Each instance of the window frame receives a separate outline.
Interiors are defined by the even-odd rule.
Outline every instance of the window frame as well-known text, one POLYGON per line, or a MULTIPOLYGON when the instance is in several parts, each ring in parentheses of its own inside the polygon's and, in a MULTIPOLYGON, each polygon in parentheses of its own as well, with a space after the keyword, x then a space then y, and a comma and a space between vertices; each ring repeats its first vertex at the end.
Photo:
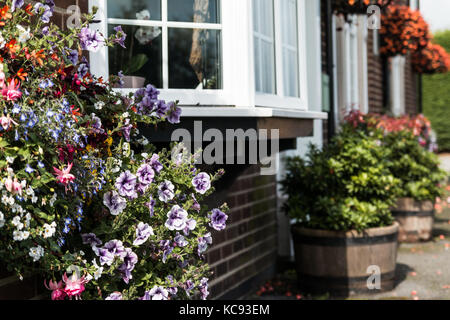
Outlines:
MULTIPOLYGON (((283 46, 281 16, 281 0, 272 0, 274 5, 275 64, 275 94, 257 92, 255 86, 255 105, 259 107, 286 108, 300 110, 308 110, 308 98, 307 73, 306 53, 307 49, 306 32, 306 13, 305 0, 297 0, 297 14, 298 60, 298 64, 299 98, 284 95, 283 52, 283 46)), ((252 37, 252 44, 254 55, 254 44, 253 37, 254 31, 252 22, 252 27, 251 31, 252 37)))
MULTIPOLYGON (((222 55, 221 59, 222 67, 222 89, 160 89, 160 97, 168 101, 178 100, 181 106, 196 107, 194 106, 228 107, 247 108, 264 107, 276 109, 292 109, 302 114, 308 110, 308 96, 306 52, 308 48, 306 44, 305 0, 298 0, 299 74, 300 98, 283 97, 283 87, 278 87, 278 81, 283 81, 281 72, 277 77, 277 91, 282 95, 257 94, 255 88, 254 48, 253 37, 253 8, 251 0, 220 0, 220 24, 185 22, 175 22, 167 21, 167 0, 161 0, 162 21, 144 20, 135 23, 140 25, 161 27, 165 28, 174 27, 201 27, 206 26, 211 29, 220 29, 222 40, 221 47, 222 55)), ((107 18, 107 0, 89 0, 89 8, 96 6, 99 10, 94 18, 100 22, 90 25, 92 29, 100 31, 104 35, 108 34, 108 23, 120 23, 121 19, 107 18)), ((91 73, 99 77, 109 78, 108 48, 101 48, 97 53, 90 52, 91 73)), ((164 75, 168 75, 168 61, 164 59, 168 54, 168 32, 163 31, 163 56, 163 82, 167 81, 164 75)), ((278 26, 275 30, 277 44, 276 55, 282 55, 281 47, 280 18, 278 13, 275 21, 278 26)), ((133 88, 115 89, 126 94, 137 90, 133 88)), ((279 13, 280 9, 279 2, 284 0, 274 0, 278 4, 275 8, 279 13)), ((282 70, 282 64, 277 64, 277 69, 282 70)), ((130 20, 126 20, 128 25, 130 20)))

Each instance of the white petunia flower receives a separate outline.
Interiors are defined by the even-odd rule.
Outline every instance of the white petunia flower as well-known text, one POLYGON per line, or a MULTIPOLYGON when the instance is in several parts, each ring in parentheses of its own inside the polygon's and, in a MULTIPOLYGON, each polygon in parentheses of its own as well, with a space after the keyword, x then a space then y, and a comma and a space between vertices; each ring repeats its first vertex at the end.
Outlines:
POLYGON ((29 27, 26 29, 20 25, 17 25, 17 30, 18 28, 20 33, 19 36, 19 41, 20 43, 24 43, 28 41, 31 37, 30 31, 30 27, 29 27))
POLYGON ((36 246, 38 247, 34 247, 30 248, 29 255, 29 256, 33 258, 33 262, 39 261, 42 256, 43 258, 44 253, 44 249, 40 246, 36 246))
POLYGON ((99 101, 94 104, 95 109, 100 110, 102 110, 105 105, 106 104, 102 101, 99 101))
POLYGON ((43 235, 44 239, 46 239, 51 237, 55 234, 56 230, 56 223, 54 226, 52 222, 52 225, 46 224, 44 224, 43 229, 43 235))

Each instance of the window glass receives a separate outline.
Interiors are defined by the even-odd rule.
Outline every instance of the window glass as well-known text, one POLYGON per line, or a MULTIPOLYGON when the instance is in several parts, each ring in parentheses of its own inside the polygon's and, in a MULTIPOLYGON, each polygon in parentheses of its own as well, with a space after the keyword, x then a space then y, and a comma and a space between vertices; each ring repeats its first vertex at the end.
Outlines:
POLYGON ((299 97, 299 63, 298 40, 297 0, 280 0, 281 7, 282 23, 282 40, 283 62, 283 77, 284 95, 291 97, 299 97))
POLYGON ((274 11, 273 0, 253 0, 253 7, 254 32, 255 76, 255 81, 256 91, 259 92, 271 94, 276 94, 275 57, 274 21, 274 11))
MULTIPOLYGON (((125 87, 130 88, 141 87, 145 84, 151 84, 161 89, 163 84, 162 77, 162 45, 161 28, 157 27, 133 26, 122 25, 122 28, 127 35, 125 43, 126 49, 118 45, 109 48, 109 73, 116 75, 122 70, 125 76, 125 87)), ((114 33, 113 28, 118 25, 109 24, 109 34, 114 33)))
POLYGON ((220 30, 215 30, 195 29, 169 28, 169 88, 208 89, 222 89, 221 66, 220 30))
POLYGON ((219 0, 168 0, 168 20, 171 21, 187 22, 206 23, 220 23, 220 15, 219 0))
POLYGON ((125 77, 125 88, 138 88, 149 83, 159 88, 196 89, 222 89, 222 60, 220 16, 220 0, 136 0, 132 1, 114 0, 108 0, 108 34, 115 34, 114 28, 119 24, 113 19, 126 19, 130 21, 120 21, 122 27, 127 36, 125 43, 126 49, 119 46, 108 49, 109 73, 116 75, 122 70, 125 77), (185 22, 216 24, 214 26, 198 28, 187 26, 185 22), (162 12, 161 8, 163 4, 167 4, 167 16, 161 17, 162 12), (150 24, 142 25, 141 20, 148 20, 150 24), (162 21, 157 24, 151 21, 162 21))
POLYGON ((128 19, 151 20, 161 20, 161 0, 134 0, 130 1, 118 0, 107 0, 107 9, 109 18, 128 19))

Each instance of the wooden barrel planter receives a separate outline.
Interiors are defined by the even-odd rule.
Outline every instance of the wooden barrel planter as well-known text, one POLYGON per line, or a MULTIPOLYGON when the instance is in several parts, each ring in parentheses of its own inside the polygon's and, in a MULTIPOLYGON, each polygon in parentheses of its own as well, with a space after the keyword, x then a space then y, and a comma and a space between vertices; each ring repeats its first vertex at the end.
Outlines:
POLYGON ((396 207, 391 209, 393 215, 399 224, 399 242, 406 242, 410 243, 431 240, 434 220, 434 204, 430 201, 417 201, 411 198, 402 198, 397 201, 396 207))
POLYGON ((327 293, 337 296, 348 296, 354 293, 369 292, 374 293, 392 290, 394 286, 398 243, 398 223, 388 227, 369 229, 362 233, 354 231, 343 232, 309 229, 293 226, 292 230, 295 252, 297 274, 300 288, 308 293, 327 293), (369 290, 367 283, 371 274, 367 274, 369 266, 378 266, 381 277, 381 289, 369 290))

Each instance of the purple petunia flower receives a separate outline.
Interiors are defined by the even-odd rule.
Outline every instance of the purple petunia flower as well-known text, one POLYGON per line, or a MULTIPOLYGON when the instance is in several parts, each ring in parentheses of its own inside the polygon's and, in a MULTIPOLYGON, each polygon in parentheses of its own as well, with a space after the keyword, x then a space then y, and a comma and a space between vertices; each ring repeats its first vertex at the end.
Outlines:
POLYGON ((124 82, 124 75, 122 70, 118 72, 119 81, 118 83, 120 88, 123 88, 125 83, 124 82))
POLYGON ((186 226, 184 230, 183 231, 185 235, 189 235, 190 231, 193 231, 195 228, 197 224, 196 220, 192 219, 190 219, 186 221, 186 226))
POLYGON ((195 287, 194 282, 191 280, 187 280, 184 285, 184 289, 188 297, 190 297, 190 293, 195 287))
POLYGON ((212 210, 210 215, 208 216, 210 219, 210 223, 209 225, 213 228, 218 231, 223 231, 226 227, 226 222, 228 218, 228 217, 225 213, 220 210, 216 208, 212 210))
POLYGON ((83 78, 89 71, 89 69, 88 65, 84 63, 79 65, 78 72, 79 76, 83 78))
POLYGON ((16 8, 19 8, 23 6, 24 2, 24 0, 13 0, 12 3, 11 8, 11 12, 14 12, 16 8))
POLYGON ((189 243, 185 240, 184 236, 183 236, 178 233, 177 233, 174 239, 175 244, 179 247, 184 247, 189 243))
POLYGON ((169 109, 167 112, 167 118, 168 122, 172 124, 176 124, 180 123, 181 113, 182 115, 182 109, 172 102, 168 103, 169 109))
POLYGON ((122 196, 126 196, 132 199, 136 198, 137 194, 135 189, 136 185, 136 176, 132 175, 130 171, 127 171, 122 173, 116 181, 115 185, 118 190, 120 195, 122 196))
POLYGON ((208 279, 206 278, 202 278, 200 282, 199 289, 201 294, 201 298, 202 300, 206 300, 209 295, 208 286, 208 279))
POLYGON ((37 2, 34 7, 34 10, 35 14, 39 14, 41 10, 39 9, 43 8, 45 8, 44 9, 40 18, 44 23, 49 23, 50 21, 50 19, 53 15, 53 9, 49 5, 45 5, 40 2, 37 2))
POLYGON ((198 254, 199 256, 204 252, 207 250, 209 244, 212 244, 212 238, 210 232, 202 237, 199 237, 198 240, 198 254))
POLYGON ((150 217, 153 217, 154 213, 154 207, 156 203, 156 202, 150 195, 150 201, 144 204, 148 207, 148 208, 150 212, 150 217))
POLYGON ((162 287, 156 286, 149 291, 146 291, 144 297, 143 296, 142 300, 168 300, 168 291, 162 287))
POLYGON ((42 29, 42 34, 47 36, 49 33, 49 27, 47 26, 43 28, 42 29))
POLYGON ((200 204, 197 201, 194 195, 195 194, 190 195, 192 196, 194 202, 191 208, 196 211, 199 212, 200 212, 201 208, 200 204))
POLYGON ((126 141, 129 142, 130 140, 130 133, 133 126, 134 125, 130 124, 130 119, 126 119, 124 124, 121 128, 121 130, 123 134, 126 141))
POLYGON ((123 300, 123 298, 122 293, 118 292, 114 292, 109 295, 109 296, 104 299, 107 300, 123 300))
POLYGON ((154 235, 152 227, 147 224, 145 224, 142 222, 140 222, 137 227, 136 232, 136 238, 133 243, 133 245, 138 246, 142 245, 144 243, 148 240, 150 236, 154 235))
POLYGON ((70 50, 67 58, 69 59, 74 66, 77 64, 79 59, 78 52, 77 50, 70 50))
POLYGON ((194 186, 196 191, 201 194, 205 194, 210 188, 211 187, 211 183, 210 176, 206 173, 202 172, 200 173, 192 179, 192 185, 194 186))
POLYGON ((167 214, 168 219, 166 220, 165 225, 168 229, 172 231, 175 230, 181 231, 182 230, 186 227, 187 218, 188 214, 184 209, 177 205, 176 205, 172 207, 172 208, 167 214))
POLYGON ((122 47, 126 49, 124 42, 125 41, 127 36, 125 32, 123 31, 121 26, 118 26, 114 28, 114 31, 116 31, 116 33, 115 37, 113 41, 116 43, 117 43, 122 47))
POLYGON ((152 183, 155 176, 155 173, 153 169, 150 165, 146 164, 143 164, 137 171, 137 175, 139 183, 142 185, 147 186, 151 184, 152 183))
POLYGON ((87 234, 81 234, 83 244, 85 244, 93 246, 100 246, 102 243, 102 241, 98 239, 96 235, 93 233, 89 233, 87 234))
POLYGON ((126 200, 119 195, 116 191, 111 191, 104 194, 103 202, 105 206, 109 209, 111 214, 115 216, 121 214, 126 207, 127 205, 126 200))
POLYGON ((164 263, 166 263, 166 261, 169 255, 173 250, 174 249, 171 245, 171 241, 167 240, 161 240, 159 244, 160 248, 163 252, 163 256, 162 261, 164 263))
POLYGON ((166 203, 174 198, 175 194, 174 193, 174 186, 170 181, 166 180, 164 182, 160 184, 158 188, 158 192, 159 200, 166 203))
POLYGON ((157 173, 161 173, 160 172, 163 168, 162 164, 159 161, 159 155, 157 154, 153 154, 150 160, 150 164, 155 172, 157 173))
POLYGON ((156 116, 160 118, 164 117, 167 113, 168 112, 170 107, 166 104, 164 100, 159 100, 156 104, 156 116))
POLYGON ((79 37, 81 44, 82 50, 87 50, 92 52, 96 52, 104 45, 105 41, 103 37, 99 32, 92 30, 91 30, 87 27, 83 27, 80 32, 79 37))
POLYGON ((138 262, 138 258, 136 254, 129 248, 125 248, 125 253, 123 257, 123 262, 118 268, 118 269, 122 274, 122 278, 127 285, 132 278, 131 272, 134 268, 137 262, 138 262))
POLYGON ((108 264, 106 265, 111 266, 113 262, 115 257, 117 256, 121 258, 124 258, 127 253, 126 252, 122 242, 119 240, 111 240, 104 245, 104 247, 98 249, 98 256, 100 257, 100 261, 101 265, 108 264))

